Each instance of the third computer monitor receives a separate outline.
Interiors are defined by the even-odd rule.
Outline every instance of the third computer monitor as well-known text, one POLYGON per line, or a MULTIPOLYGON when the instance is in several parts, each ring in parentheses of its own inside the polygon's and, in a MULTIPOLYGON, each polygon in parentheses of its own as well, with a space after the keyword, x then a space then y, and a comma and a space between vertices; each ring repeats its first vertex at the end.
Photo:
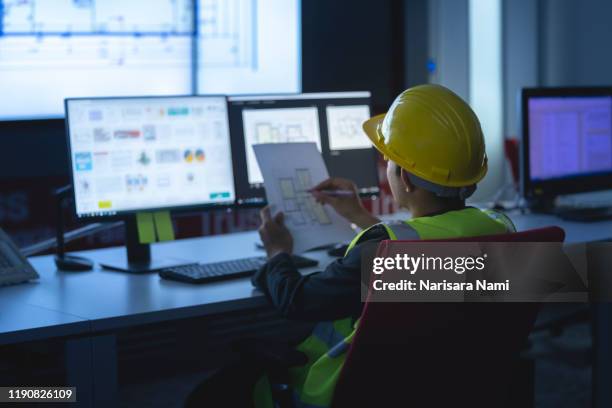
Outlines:
POLYGON ((261 143, 315 142, 322 154, 331 176, 349 178, 356 183, 361 194, 365 195, 378 193, 379 189, 376 161, 378 157, 362 128, 363 122, 370 117, 370 92, 345 92, 341 93, 317 93, 293 95, 237 96, 229 98, 229 112, 236 183, 236 196, 238 205, 260 205, 266 202, 262 176, 251 146, 261 143))
POLYGON ((523 169, 522 178, 524 194, 528 197, 553 196, 583 191, 607 189, 612 187, 612 89, 607 87, 598 88, 536 88, 523 90, 522 106, 523 122, 523 169))

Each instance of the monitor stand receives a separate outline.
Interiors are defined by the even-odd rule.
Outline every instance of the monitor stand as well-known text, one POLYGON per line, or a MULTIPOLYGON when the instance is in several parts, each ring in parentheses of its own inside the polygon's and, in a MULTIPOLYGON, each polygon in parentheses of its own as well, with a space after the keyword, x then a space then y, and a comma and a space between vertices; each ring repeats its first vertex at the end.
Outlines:
POLYGON ((135 215, 125 220, 125 233, 126 255, 115 261, 107 262, 101 262, 100 266, 106 269, 136 274, 148 273, 155 272, 172 267, 190 264, 194 262, 183 261, 171 258, 152 258, 150 245, 140 243, 135 215))

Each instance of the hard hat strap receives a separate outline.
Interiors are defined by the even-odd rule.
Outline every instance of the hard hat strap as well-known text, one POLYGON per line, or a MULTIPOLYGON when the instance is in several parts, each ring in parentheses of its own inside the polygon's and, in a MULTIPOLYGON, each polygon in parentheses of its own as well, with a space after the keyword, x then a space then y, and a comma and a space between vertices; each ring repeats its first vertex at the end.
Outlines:
POLYGON ((476 185, 474 184, 469 186, 455 187, 443 186, 423 179, 411 173, 406 171, 409 178, 412 183, 417 186, 433 193, 438 197, 453 198, 466 199, 472 195, 476 190, 476 185))

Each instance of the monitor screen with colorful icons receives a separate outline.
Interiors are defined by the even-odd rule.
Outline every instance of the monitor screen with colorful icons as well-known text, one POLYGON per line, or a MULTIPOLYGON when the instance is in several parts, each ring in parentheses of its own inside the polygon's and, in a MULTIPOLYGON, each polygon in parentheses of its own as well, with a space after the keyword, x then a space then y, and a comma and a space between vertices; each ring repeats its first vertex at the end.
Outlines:
POLYGON ((143 97, 68 99, 65 103, 69 153, 77 217, 103 217, 148 210, 230 205, 234 203, 235 197, 233 172, 226 97, 222 96, 179 96, 175 97, 143 97))

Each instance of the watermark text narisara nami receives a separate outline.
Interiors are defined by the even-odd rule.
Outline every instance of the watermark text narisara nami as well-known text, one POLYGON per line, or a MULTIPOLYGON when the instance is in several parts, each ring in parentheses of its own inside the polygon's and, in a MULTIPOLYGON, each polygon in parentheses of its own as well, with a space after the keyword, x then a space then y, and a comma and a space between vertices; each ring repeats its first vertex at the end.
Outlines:
POLYGON ((510 291, 510 280, 508 279, 503 282, 492 282, 484 280, 477 280, 474 282, 449 282, 445 280, 438 282, 427 280, 418 280, 416 281, 404 279, 396 282, 386 282, 380 279, 375 279, 372 284, 372 288, 377 291, 463 291, 471 291, 475 290, 482 291, 510 291))

